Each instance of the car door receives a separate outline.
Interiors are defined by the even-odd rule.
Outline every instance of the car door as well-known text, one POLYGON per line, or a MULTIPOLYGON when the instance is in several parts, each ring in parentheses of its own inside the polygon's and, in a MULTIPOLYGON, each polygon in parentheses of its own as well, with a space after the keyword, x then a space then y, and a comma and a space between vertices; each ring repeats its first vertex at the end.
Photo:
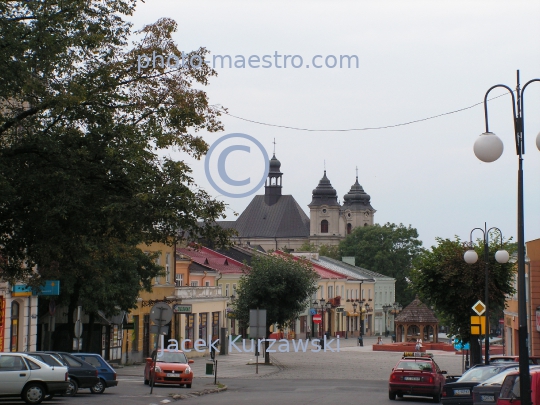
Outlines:
POLYGON ((24 386, 30 377, 30 372, 21 356, 19 356, 12 354, 4 354, 0 353, 0 394, 7 395, 20 395, 24 386))

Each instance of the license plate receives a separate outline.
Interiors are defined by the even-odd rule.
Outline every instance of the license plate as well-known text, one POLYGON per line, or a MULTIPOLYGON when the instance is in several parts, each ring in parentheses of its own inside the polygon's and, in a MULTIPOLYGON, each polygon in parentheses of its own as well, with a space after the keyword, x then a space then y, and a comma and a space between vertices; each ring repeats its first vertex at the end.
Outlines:
POLYGON ((468 389, 454 389, 454 395, 457 396, 466 395, 470 395, 470 390, 468 389))
POLYGON ((481 395, 481 401, 484 402, 495 402, 495 400, 494 395, 481 395))
POLYGON ((169 377, 180 377, 180 374, 174 373, 167 373, 166 376, 169 377))
POLYGON ((404 380, 407 381, 420 381, 420 377, 404 377, 404 380))

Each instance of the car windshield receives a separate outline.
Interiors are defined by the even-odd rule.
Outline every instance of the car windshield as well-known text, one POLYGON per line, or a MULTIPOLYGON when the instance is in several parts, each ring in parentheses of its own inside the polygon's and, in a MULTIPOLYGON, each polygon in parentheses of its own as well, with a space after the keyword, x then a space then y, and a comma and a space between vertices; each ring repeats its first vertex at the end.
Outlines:
POLYGON ((511 372, 518 370, 519 368, 520 367, 516 366, 503 371, 500 373, 488 379, 481 384, 481 385, 485 386, 490 385, 501 385, 503 382, 506 376, 507 375, 511 372))
POLYGON ((168 363, 188 363, 188 361, 184 353, 178 352, 158 352, 157 355, 156 360, 157 362, 168 363), (162 354, 161 356, 159 355, 162 354))
POLYGON ((477 383, 483 382, 492 377, 496 375, 504 369, 503 367, 491 366, 485 367, 476 367, 469 370, 462 375, 456 382, 479 382, 477 383))
POLYGON ((397 366, 396 369, 400 370, 425 371, 433 371, 433 366, 431 362, 425 361, 420 361, 408 360, 410 361, 404 360, 406 361, 400 361, 397 366))

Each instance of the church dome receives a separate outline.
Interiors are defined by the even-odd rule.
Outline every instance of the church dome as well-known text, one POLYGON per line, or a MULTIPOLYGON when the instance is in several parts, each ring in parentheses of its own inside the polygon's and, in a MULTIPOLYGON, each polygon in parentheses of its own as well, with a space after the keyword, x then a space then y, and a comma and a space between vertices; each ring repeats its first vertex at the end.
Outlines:
POLYGON ((269 163, 269 173, 280 173, 280 168, 281 164, 279 160, 275 157, 275 154, 274 154, 269 163))
POLYGON ((310 206, 317 205, 339 205, 337 201, 337 194, 336 190, 332 186, 330 181, 326 175, 326 169, 323 176, 319 182, 318 186, 313 190, 312 195, 312 201, 310 206))
POLYGON ((363 188, 358 181, 358 176, 355 181, 348 193, 344 195, 344 201, 343 206, 351 209, 362 208, 372 208, 370 204, 370 195, 365 192, 363 188))

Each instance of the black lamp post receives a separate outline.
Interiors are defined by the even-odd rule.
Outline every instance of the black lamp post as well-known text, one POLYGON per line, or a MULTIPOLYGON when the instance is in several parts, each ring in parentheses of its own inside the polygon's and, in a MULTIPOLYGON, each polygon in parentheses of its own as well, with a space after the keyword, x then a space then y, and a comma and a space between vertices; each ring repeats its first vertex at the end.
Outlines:
POLYGON ((389 311, 391 307, 392 309, 391 305, 384 305, 382 308, 385 314, 385 336, 388 337, 388 311, 389 311))
POLYGON ((484 347, 485 353, 485 364, 489 365, 489 332, 490 328, 489 323, 489 235, 490 231, 495 230, 499 233, 501 244, 501 250, 496 251, 495 258, 498 263, 507 263, 509 259, 509 255, 507 251, 502 249, 503 241, 501 229, 494 227, 487 229, 486 223, 484 229, 480 228, 474 228, 470 234, 469 250, 465 251, 464 258, 465 262, 472 264, 477 262, 478 258, 477 252, 473 250, 472 234, 475 230, 479 230, 483 233, 484 249, 485 279, 485 343, 484 347))
POLYGON ((402 311, 402 305, 397 302, 394 302, 392 305, 393 311, 392 309, 392 313, 394 316, 394 334, 395 340, 397 343, 397 330, 396 326, 395 321, 396 316, 402 311))
POLYGON ((366 320, 365 325, 367 324, 366 330, 367 329, 369 329, 369 318, 370 306, 368 302, 367 303, 366 301, 365 306, 366 316, 365 314, 366 320))
MULTIPOLYGON (((517 85, 516 89, 517 101, 512 89, 506 85, 500 84, 491 87, 486 93, 484 99, 484 105, 486 132, 481 135, 474 144, 474 152, 477 158, 485 162, 493 162, 501 156, 503 149, 502 141, 493 133, 489 131, 488 120, 487 98, 492 89, 501 87, 508 90, 512 98, 513 119, 516 150, 518 157, 518 276, 518 303, 519 335, 518 339, 521 404, 526 405, 531 405, 530 380, 529 366, 527 313, 525 275, 525 252, 524 229, 524 203, 523 180, 523 156, 525 152, 524 143, 524 122, 523 115, 524 103, 523 99, 525 90, 529 84, 540 81, 540 79, 533 79, 528 82, 520 89, 519 71, 517 71, 517 85)), ((540 147, 539 137, 536 141, 537 147, 540 147)))
POLYGON ((332 307, 332 303, 329 301, 327 301, 326 304, 326 310, 327 314, 328 322, 327 336, 330 337, 331 335, 331 313, 330 311, 332 307))

